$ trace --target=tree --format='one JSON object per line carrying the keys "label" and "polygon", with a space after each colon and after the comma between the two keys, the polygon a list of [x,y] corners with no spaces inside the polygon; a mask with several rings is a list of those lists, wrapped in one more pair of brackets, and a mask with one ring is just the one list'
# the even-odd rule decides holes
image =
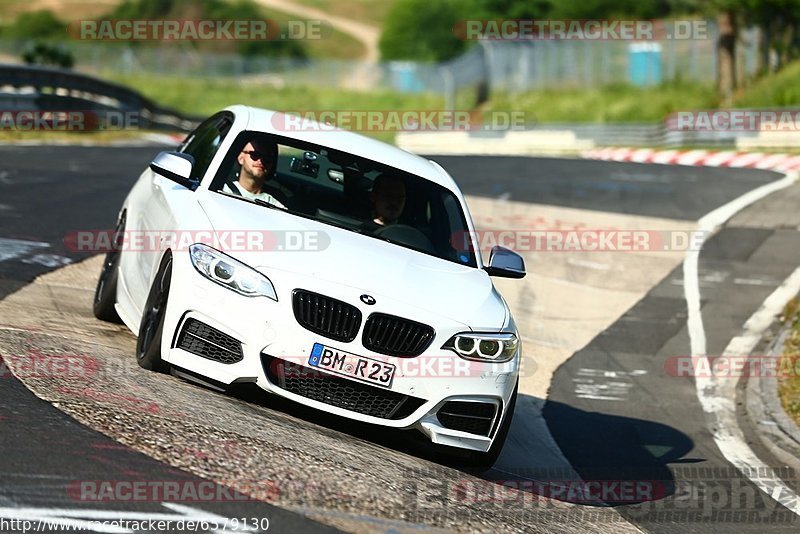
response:
{"label": "tree", "polygon": [[[192,20],[208,19],[213,20],[256,20],[265,18],[261,8],[252,0],[237,0],[232,2],[224,0],[124,0],[106,18],[123,20],[132,19],[162,19],[166,18]],[[235,52],[244,56],[261,56],[307,58],[308,52],[299,40],[276,39],[257,41],[217,41],[213,43],[202,43],[194,42],[190,45],[201,50],[211,48],[218,52]],[[282,33],[286,34],[285,28],[281,27]]]}
{"label": "tree", "polygon": [[454,34],[453,29],[457,23],[470,17],[468,6],[472,3],[455,0],[398,0],[387,16],[379,43],[382,59],[387,60],[411,60],[440,62],[462,54],[468,44]]}
{"label": "tree", "polygon": [[728,8],[719,11],[717,18],[719,33],[717,48],[718,54],[718,90],[725,102],[731,102],[737,85],[736,66],[736,43],[738,36],[736,14],[732,9]]}
{"label": "tree", "polygon": [[778,60],[778,67],[798,57],[798,29],[800,25],[800,0],[748,0],[745,5],[744,18],[747,23],[756,24],[760,30],[760,50],[759,73],[768,73],[771,69],[771,56],[773,52]]}

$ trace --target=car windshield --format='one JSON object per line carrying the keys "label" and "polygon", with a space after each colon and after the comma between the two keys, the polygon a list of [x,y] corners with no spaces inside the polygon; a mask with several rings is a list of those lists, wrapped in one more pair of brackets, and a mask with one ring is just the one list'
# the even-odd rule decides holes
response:
{"label": "car windshield", "polygon": [[465,216],[458,198],[448,189],[421,177],[357,156],[284,138],[246,132],[239,135],[222,164],[211,187],[213,191],[258,203],[266,208],[277,207],[295,215],[314,220],[467,266],[476,267]]}

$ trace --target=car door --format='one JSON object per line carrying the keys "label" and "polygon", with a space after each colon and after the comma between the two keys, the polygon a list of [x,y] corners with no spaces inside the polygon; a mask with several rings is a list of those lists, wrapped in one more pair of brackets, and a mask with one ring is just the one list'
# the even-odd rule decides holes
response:
{"label": "car door", "polygon": [[[140,221],[141,230],[147,236],[161,236],[171,233],[181,240],[180,232],[187,231],[186,223],[191,224],[192,218],[189,210],[199,209],[194,199],[194,191],[178,184],[162,176],[152,173],[150,184],[149,201],[145,203]],[[180,152],[191,156],[194,160],[192,179],[199,183],[203,178],[232,124],[232,119],[229,113],[220,113],[203,122],[195,131],[190,134],[179,148]],[[156,242],[156,246],[149,246],[139,255],[141,263],[138,270],[142,277],[140,281],[144,288],[149,288],[164,249],[165,241],[159,237],[157,241],[149,239],[150,243]],[[191,228],[195,230],[212,230],[209,228]],[[145,302],[139,302],[139,310]],[[147,291],[137,293],[146,295]]]}

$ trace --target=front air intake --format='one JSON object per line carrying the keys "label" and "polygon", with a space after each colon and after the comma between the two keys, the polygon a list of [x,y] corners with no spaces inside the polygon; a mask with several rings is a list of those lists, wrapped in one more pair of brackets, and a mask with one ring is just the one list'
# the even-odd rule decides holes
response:
{"label": "front air intake", "polygon": [[493,424],[497,411],[497,407],[494,403],[459,401],[449,401],[442,406],[437,413],[437,417],[442,425],[447,428],[485,436],[489,436],[492,429]]}
{"label": "front air intake", "polygon": [[231,364],[239,362],[243,359],[242,345],[238,340],[198,320],[189,318],[185,322],[178,338],[176,347],[204,358],[226,364]]}

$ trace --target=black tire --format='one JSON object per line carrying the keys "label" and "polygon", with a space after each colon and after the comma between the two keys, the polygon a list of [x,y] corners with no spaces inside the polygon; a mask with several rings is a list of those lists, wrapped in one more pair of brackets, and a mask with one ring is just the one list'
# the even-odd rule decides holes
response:
{"label": "black tire", "polygon": [[510,429],[518,395],[518,382],[510,399],[500,427],[489,451],[485,452],[481,452],[471,451],[467,457],[466,466],[481,471],[486,471],[490,469],[498,459],[506,440],[508,433]]}
{"label": "black tire", "polygon": [[172,272],[172,254],[168,251],[162,260],[161,264],[152,285],[144,308],[137,340],[136,354],[138,363],[142,368],[159,372],[165,372],[168,367],[161,357],[161,345]]}
{"label": "black tire", "polygon": [[120,324],[122,321],[115,308],[117,292],[118,271],[125,225],[125,215],[123,214],[116,226],[112,248],[105,256],[103,267],[96,288],[93,304],[93,312],[95,317],[103,321]]}

